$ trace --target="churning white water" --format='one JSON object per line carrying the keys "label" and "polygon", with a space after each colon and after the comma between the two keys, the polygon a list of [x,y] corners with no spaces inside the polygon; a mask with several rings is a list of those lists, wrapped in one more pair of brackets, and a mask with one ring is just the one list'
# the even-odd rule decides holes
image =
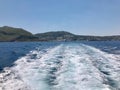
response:
{"label": "churning white water", "polygon": [[63,44],[52,48],[50,48],[43,51],[39,50],[39,48],[36,50],[31,51],[31,52],[24,57],[21,58],[16,61],[14,66],[10,68],[5,68],[3,72],[0,75],[0,90],[120,90],[120,57],[115,55],[106,53],[101,51],[100,50],[93,47],[82,44]]}

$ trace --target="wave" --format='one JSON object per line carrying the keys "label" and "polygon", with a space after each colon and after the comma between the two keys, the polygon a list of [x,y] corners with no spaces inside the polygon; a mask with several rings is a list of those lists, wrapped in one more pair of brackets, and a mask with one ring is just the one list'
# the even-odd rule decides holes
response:
{"label": "wave", "polygon": [[119,55],[109,54],[99,50],[99,49],[89,46],[82,44],[62,44],[53,48],[46,49],[41,51],[39,48],[36,50],[31,51],[30,53],[16,61],[14,66],[9,68],[5,68],[3,72],[0,75],[0,90],[120,90],[120,59]]}

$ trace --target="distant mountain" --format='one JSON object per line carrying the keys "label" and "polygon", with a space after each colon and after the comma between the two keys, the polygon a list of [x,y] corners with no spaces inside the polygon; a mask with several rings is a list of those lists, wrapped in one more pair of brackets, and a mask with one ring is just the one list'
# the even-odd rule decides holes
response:
{"label": "distant mountain", "polygon": [[120,41],[120,35],[114,36],[87,36],[87,35],[85,36],[81,35],[77,35],[64,31],[49,32],[43,33],[39,33],[34,35],[31,33],[23,29],[19,28],[15,28],[7,26],[3,26],[5,27],[0,27],[0,42],[13,41]]}
{"label": "distant mountain", "polygon": [[7,26],[2,26],[4,27],[0,27],[0,41],[29,41],[37,39],[36,38],[36,37],[32,35],[33,34],[23,29],[19,28],[15,28]]}
{"label": "distant mountain", "polygon": [[54,32],[49,32],[36,34],[34,35],[39,38],[40,41],[65,41],[65,40],[69,41],[73,40],[73,39],[75,35],[71,33],[63,31],[58,31]]}
{"label": "distant mountain", "polygon": [[40,41],[109,41],[113,40],[114,41],[118,41],[116,40],[120,41],[120,35],[116,36],[89,36],[85,35],[87,36],[83,35],[77,35],[64,31],[58,31],[54,32],[50,32],[35,34],[35,36],[39,38]]}

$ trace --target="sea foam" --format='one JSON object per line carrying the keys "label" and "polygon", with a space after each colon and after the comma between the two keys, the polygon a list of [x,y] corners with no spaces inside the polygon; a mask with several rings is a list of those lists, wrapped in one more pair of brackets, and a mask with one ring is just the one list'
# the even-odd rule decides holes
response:
{"label": "sea foam", "polygon": [[120,59],[119,55],[109,54],[99,50],[99,49],[89,46],[82,44],[64,44],[51,48],[50,48],[43,51],[39,50],[34,50],[30,52],[30,53],[23,57],[22,57],[16,61],[14,66],[13,67],[5,68],[3,72],[0,75],[0,90],[120,90],[120,63],[119,59]]}

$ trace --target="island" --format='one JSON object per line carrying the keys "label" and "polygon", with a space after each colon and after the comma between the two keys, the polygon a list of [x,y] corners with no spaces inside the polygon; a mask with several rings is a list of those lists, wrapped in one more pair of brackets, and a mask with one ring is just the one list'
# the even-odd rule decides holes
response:
{"label": "island", "polygon": [[22,42],[27,41],[120,41],[120,35],[106,36],[98,36],[82,35],[76,35],[69,32],[63,31],[54,31],[42,33],[33,34],[30,32],[28,32],[28,31],[21,28],[16,28],[8,26],[2,26],[4,27],[0,27],[0,42],[20,42],[24,41]]}

